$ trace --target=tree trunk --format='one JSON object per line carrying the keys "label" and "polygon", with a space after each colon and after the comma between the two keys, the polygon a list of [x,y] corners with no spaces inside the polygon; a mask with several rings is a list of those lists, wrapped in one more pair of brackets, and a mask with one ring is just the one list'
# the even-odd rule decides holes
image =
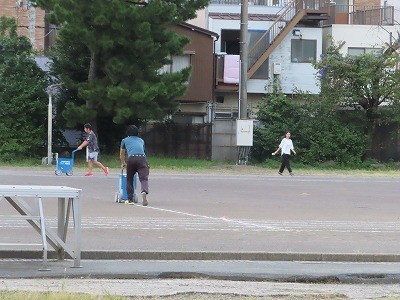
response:
{"label": "tree trunk", "polygon": [[377,109],[375,108],[369,108],[366,113],[367,119],[367,127],[368,141],[369,157],[375,157],[378,149],[376,149],[373,147],[379,143],[375,143],[376,141],[376,130],[378,123]]}
{"label": "tree trunk", "polygon": [[[89,66],[88,82],[90,83],[96,80],[97,78],[99,62],[99,55],[92,51],[91,50],[90,68]],[[86,105],[88,109],[91,109],[96,110],[96,104],[93,99],[90,99],[86,100]],[[90,124],[92,125],[92,129],[96,134],[98,133],[97,128],[98,130],[97,121],[97,117],[95,117],[94,120],[89,120]]]}

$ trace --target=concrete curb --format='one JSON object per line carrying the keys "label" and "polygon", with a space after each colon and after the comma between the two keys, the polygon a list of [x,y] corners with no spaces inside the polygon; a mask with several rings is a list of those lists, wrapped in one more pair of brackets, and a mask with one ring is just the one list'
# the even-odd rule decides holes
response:
{"label": "concrete curb", "polygon": [[[305,261],[328,262],[400,262],[400,254],[344,254],[298,253],[277,253],[255,252],[189,252],[137,251],[123,252],[125,251],[81,251],[81,258],[88,260],[222,260],[235,260],[239,261],[243,260],[256,261]],[[0,259],[41,259],[43,255],[43,251],[27,250],[0,250]],[[53,250],[48,253],[48,259],[57,259],[57,254]]]}

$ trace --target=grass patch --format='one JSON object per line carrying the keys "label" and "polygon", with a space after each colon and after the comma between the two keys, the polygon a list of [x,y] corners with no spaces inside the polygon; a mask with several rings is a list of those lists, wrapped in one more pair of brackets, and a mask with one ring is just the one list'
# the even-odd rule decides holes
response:
{"label": "grass patch", "polygon": [[159,169],[177,170],[182,169],[208,169],[222,164],[219,162],[214,162],[205,160],[201,160],[193,158],[193,159],[188,158],[182,159],[165,158],[159,157],[149,157],[149,162],[150,166]]}
{"label": "grass patch", "polygon": [[[172,170],[206,169],[208,169],[214,166],[217,166],[221,164],[220,162],[215,162],[193,158],[184,158],[180,159],[161,157],[148,157],[148,161],[151,168],[159,169]],[[41,164],[41,159],[35,158],[25,158],[23,159],[16,159],[8,161],[0,161],[0,167],[49,167]],[[121,164],[118,153],[114,155],[99,155],[99,161],[106,166],[110,168],[120,168]],[[74,164],[74,168],[86,168],[87,164],[84,150],[75,155]]]}
{"label": "grass patch", "polygon": [[16,157],[16,159],[5,161],[0,160],[0,167],[6,167],[10,166],[19,167],[27,167],[42,166],[41,161],[40,159],[30,158],[25,158],[17,159]]}
{"label": "grass patch", "polygon": [[[149,164],[152,170],[187,172],[219,172],[228,173],[230,172],[246,174],[275,174],[280,166],[280,161],[279,157],[268,159],[262,163],[256,163],[250,162],[245,166],[236,166],[235,162],[216,162],[192,158],[184,158],[180,159],[163,157],[153,157],[148,157]],[[370,176],[395,177],[400,177],[400,171],[399,173],[400,163],[390,162],[383,164],[377,164],[374,160],[369,160],[358,166],[346,166],[331,164],[323,164],[311,166],[302,164],[295,161],[291,162],[294,174],[311,175],[347,175]],[[0,160],[0,167],[35,167],[48,169],[49,166],[41,164],[41,159],[37,158],[24,158],[22,159],[16,159],[5,162]],[[108,155],[104,154],[99,157],[100,162],[112,169],[120,169],[121,165],[118,154],[112,155]],[[85,151],[81,151],[76,154],[74,164],[74,168],[83,170],[87,168],[87,163],[85,159]],[[56,169],[56,165],[49,167]]]}

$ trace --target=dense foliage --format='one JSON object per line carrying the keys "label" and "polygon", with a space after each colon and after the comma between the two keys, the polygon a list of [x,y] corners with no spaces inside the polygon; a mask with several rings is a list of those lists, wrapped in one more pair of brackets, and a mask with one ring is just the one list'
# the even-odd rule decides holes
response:
{"label": "dense foliage", "polygon": [[349,112],[357,114],[359,116],[349,116],[338,111],[332,106],[330,101],[320,97],[315,97],[299,94],[303,99],[303,105],[298,101],[294,101],[286,95],[281,92],[279,86],[274,85],[272,93],[266,94],[259,106],[258,116],[261,126],[255,129],[254,145],[252,153],[252,157],[258,161],[263,161],[271,156],[271,152],[276,150],[286,131],[291,131],[295,148],[298,154],[297,159],[306,164],[313,165],[324,162],[332,161],[338,164],[355,164],[360,163],[365,153],[366,147],[365,148],[366,141],[365,137],[362,133],[362,129],[354,127],[350,123],[345,121],[350,119],[351,117],[359,119],[362,113],[358,111]]}
{"label": "dense foliage", "polygon": [[313,97],[299,93],[295,102],[280,92],[279,87],[274,86],[272,93],[267,94],[259,109],[258,117],[261,122],[262,127],[255,130],[255,145],[253,155],[257,160],[264,160],[275,150],[286,130],[291,131],[293,140],[301,161],[308,164],[332,161],[339,164],[354,165],[358,164],[369,155],[377,154],[381,145],[376,142],[381,139],[377,132],[389,124],[393,125],[400,120],[400,56],[396,53],[400,44],[395,43],[383,49],[379,49],[375,52],[359,55],[342,55],[339,45],[332,40],[330,46],[314,65],[321,83],[321,95]]}
{"label": "dense foliage", "polygon": [[365,110],[365,122],[369,139],[370,147],[372,147],[377,126],[384,122],[398,121],[400,117],[395,111],[399,111],[400,101],[400,57],[397,52],[399,48],[399,43],[397,42],[382,49],[377,49],[376,52],[359,55],[343,55],[340,51],[339,45],[332,40],[330,46],[327,50],[314,65],[318,71],[318,75],[321,81],[322,94],[330,97],[330,100],[337,105],[348,109],[355,108]]}
{"label": "dense foliage", "polygon": [[8,160],[16,157],[36,155],[43,147],[46,139],[47,113],[47,96],[45,92],[47,85],[47,79],[46,75],[37,65],[32,56],[32,49],[30,41],[25,37],[17,35],[17,26],[15,20],[1,16],[0,21],[0,155],[3,160]]}
{"label": "dense foliage", "polygon": [[53,54],[54,61],[53,72],[63,84],[63,91],[69,91],[64,96],[65,104],[61,113],[70,127],[90,121],[95,124],[105,121],[115,124],[137,123],[149,119],[163,119],[167,114],[175,112],[178,107],[177,97],[184,94],[186,88],[184,84],[187,80],[190,73],[190,67],[175,73],[161,73],[163,66],[171,63],[171,56],[182,54],[184,45],[189,42],[187,38],[178,35],[170,27],[195,16],[195,11],[208,5],[208,0],[178,0],[174,1],[152,0],[146,5],[136,5],[135,1],[105,0],[38,0],[37,4],[49,11],[49,21],[59,25],[61,29],[56,50]]}

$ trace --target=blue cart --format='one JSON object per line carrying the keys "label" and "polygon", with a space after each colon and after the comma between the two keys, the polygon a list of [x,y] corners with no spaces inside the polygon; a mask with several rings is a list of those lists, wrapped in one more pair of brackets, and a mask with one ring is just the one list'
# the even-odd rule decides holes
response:
{"label": "blue cart", "polygon": [[[116,193],[115,198],[115,202],[118,203],[124,203],[128,198],[126,189],[127,183],[127,175],[123,173],[125,168],[122,168],[120,174],[118,178],[118,190]],[[138,196],[136,193],[138,177],[138,176],[137,172],[134,176],[133,181],[133,201],[134,203],[138,203]]]}
{"label": "blue cart", "polygon": [[63,174],[63,173],[67,175],[68,176],[72,176],[73,174],[74,159],[75,153],[75,152],[79,150],[75,149],[77,150],[73,150],[72,153],[71,158],[57,158],[57,160],[55,174],[59,176]]}

